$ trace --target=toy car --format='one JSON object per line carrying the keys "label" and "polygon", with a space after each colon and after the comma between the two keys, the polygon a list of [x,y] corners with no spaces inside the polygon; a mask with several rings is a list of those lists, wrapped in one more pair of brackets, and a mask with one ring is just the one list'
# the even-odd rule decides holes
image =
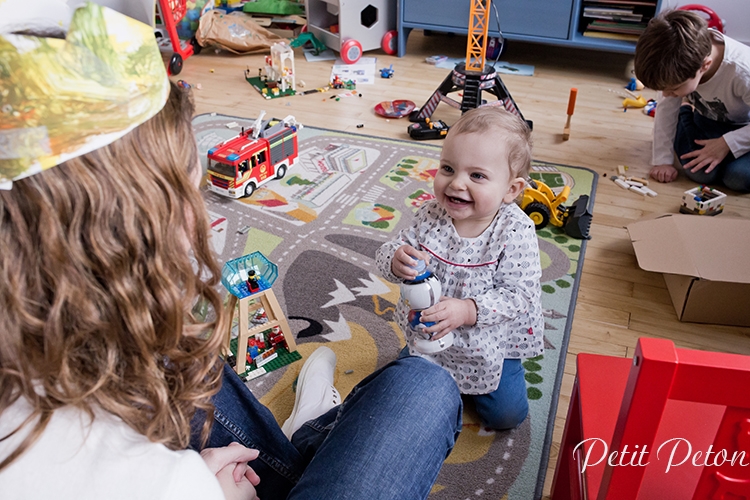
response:
{"label": "toy car", "polygon": [[570,194],[570,187],[566,186],[556,195],[548,185],[540,180],[529,179],[523,192],[518,201],[520,207],[533,221],[536,230],[541,230],[549,224],[562,228],[568,236],[580,239],[589,239],[592,213],[589,209],[589,195],[582,195],[569,207],[563,206]]}
{"label": "toy car", "polygon": [[441,120],[432,120],[429,118],[413,123],[408,126],[407,130],[411,138],[418,140],[440,139],[445,138],[449,129],[448,125]]}
{"label": "toy car", "polygon": [[380,74],[381,78],[392,78],[394,74],[393,66],[392,64],[387,68],[381,68],[380,70]]}
{"label": "toy car", "polygon": [[334,89],[344,89],[351,90],[356,89],[356,84],[353,80],[348,80],[344,81],[339,75],[334,75],[334,77],[330,83],[330,87]]}

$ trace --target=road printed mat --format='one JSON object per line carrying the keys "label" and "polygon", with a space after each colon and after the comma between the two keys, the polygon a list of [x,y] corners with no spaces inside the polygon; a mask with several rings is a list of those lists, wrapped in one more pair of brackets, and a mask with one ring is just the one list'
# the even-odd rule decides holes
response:
{"label": "road printed mat", "polygon": [[[233,201],[202,188],[212,222],[214,248],[222,262],[259,250],[279,267],[279,277],[272,287],[288,319],[303,359],[323,344],[333,349],[339,358],[334,382],[344,398],[354,385],[377,368],[396,358],[405,341],[393,317],[399,294],[398,286],[381,279],[374,262],[377,248],[408,223],[419,204],[432,197],[432,182],[438,167],[440,145],[386,139],[305,127],[299,132],[300,162],[281,179],[266,183],[250,197]],[[463,430],[452,454],[444,464],[430,498],[436,500],[476,499],[541,499],[562,374],[586,242],[568,237],[561,229],[550,226],[538,232],[543,271],[543,305],[545,320],[545,354],[524,362],[531,414],[516,430],[497,432],[483,428],[470,407],[465,410]],[[246,383],[281,423],[289,416],[294,402],[293,385],[303,362],[295,362]],[[556,191],[568,184],[572,188],[569,203],[586,193],[593,197],[598,174],[586,169],[534,161],[533,177],[540,178]],[[196,116],[193,123],[204,168],[208,149],[238,133],[241,126],[249,127],[254,120],[214,114]]]}

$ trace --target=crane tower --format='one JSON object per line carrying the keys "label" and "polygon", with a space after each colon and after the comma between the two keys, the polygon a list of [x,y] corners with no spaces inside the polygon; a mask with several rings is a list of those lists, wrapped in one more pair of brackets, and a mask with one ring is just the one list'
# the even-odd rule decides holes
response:
{"label": "crane tower", "polygon": [[[430,117],[441,101],[464,112],[482,105],[496,105],[500,106],[524,119],[522,114],[499,76],[492,65],[486,64],[485,55],[485,50],[489,25],[489,11],[491,4],[491,0],[471,0],[466,57],[465,63],[459,63],[445,79],[421,108],[411,113],[409,119],[413,122],[425,120]],[[482,102],[482,94],[483,90],[495,96],[497,100],[486,103]],[[460,90],[464,92],[460,103],[447,95]],[[531,128],[533,122],[525,120]]]}

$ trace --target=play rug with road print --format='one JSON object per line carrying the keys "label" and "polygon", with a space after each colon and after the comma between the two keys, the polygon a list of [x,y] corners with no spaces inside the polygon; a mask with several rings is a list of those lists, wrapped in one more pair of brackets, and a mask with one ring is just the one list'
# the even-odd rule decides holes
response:
{"label": "play rug with road print", "polygon": [[[418,206],[432,197],[432,182],[438,167],[439,145],[385,139],[305,127],[299,131],[299,162],[281,179],[265,183],[251,197],[231,200],[202,187],[212,222],[214,248],[222,262],[259,250],[278,266],[279,276],[272,287],[289,321],[303,360],[321,344],[332,348],[339,358],[334,381],[343,397],[368,373],[396,358],[405,341],[393,317],[400,290],[380,277],[375,265],[375,250],[398,230],[408,224]],[[465,411],[463,430],[455,448],[442,469],[430,498],[436,500],[476,499],[541,499],[558,396],[586,241],[573,239],[553,225],[538,231],[543,271],[543,304],[545,320],[545,354],[524,362],[531,414],[517,430],[497,432],[483,428],[470,408]],[[256,396],[270,408],[280,423],[288,417],[294,403],[293,384],[303,362],[296,362],[246,383]],[[571,185],[570,201],[584,194],[593,195],[597,174],[587,169],[535,162],[533,176],[543,180],[556,191]],[[208,149],[238,134],[241,127],[251,127],[254,120],[206,113],[193,121],[204,169]]]}

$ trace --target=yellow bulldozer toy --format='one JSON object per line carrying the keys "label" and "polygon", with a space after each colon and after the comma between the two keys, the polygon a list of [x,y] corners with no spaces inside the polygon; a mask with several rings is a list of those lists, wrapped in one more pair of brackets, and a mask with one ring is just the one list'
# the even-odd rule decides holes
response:
{"label": "yellow bulldozer toy", "polygon": [[556,196],[550,187],[540,180],[527,179],[527,185],[519,199],[519,205],[535,224],[536,231],[542,229],[550,223],[555,226],[562,228],[569,236],[580,239],[590,239],[590,226],[593,215],[589,209],[589,195],[581,195],[570,207],[563,206],[570,194],[570,186],[565,186]]}

